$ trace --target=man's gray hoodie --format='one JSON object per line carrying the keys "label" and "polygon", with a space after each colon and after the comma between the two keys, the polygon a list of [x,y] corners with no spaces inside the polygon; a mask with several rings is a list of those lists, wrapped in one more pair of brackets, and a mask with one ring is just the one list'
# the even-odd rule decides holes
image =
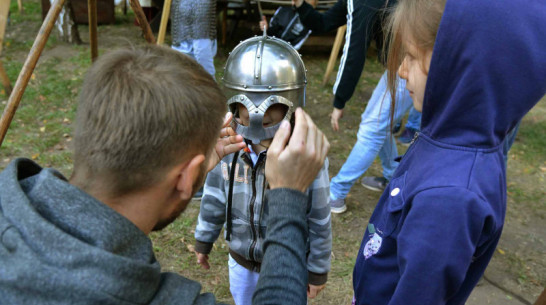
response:
{"label": "man's gray hoodie", "polygon": [[[213,294],[200,294],[201,285],[174,273],[161,273],[159,264],[154,255],[151,240],[130,221],[109,207],[67,182],[61,174],[51,169],[43,169],[28,159],[16,159],[0,175],[0,303],[7,304],[216,304]],[[299,290],[305,290],[306,276],[304,245],[307,237],[307,228],[304,220],[306,195],[288,190],[278,190],[273,201],[294,202],[287,205],[276,204],[281,214],[292,213],[296,215],[283,224],[280,216],[277,227],[290,228],[269,233],[272,238],[267,242],[272,257],[282,256],[286,266],[292,266],[284,271],[266,266],[264,279],[257,294],[259,299],[275,303],[287,303],[278,299],[281,294],[286,301],[286,295],[291,296],[290,304],[305,304],[305,294]],[[282,276],[286,279],[272,289],[267,288],[273,278]],[[296,240],[295,246],[282,241],[287,235]]]}

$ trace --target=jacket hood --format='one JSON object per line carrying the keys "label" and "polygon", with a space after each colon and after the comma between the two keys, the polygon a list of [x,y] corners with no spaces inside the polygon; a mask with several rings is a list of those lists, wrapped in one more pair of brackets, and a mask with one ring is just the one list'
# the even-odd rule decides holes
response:
{"label": "jacket hood", "polygon": [[423,103],[422,132],[437,141],[454,145],[476,148],[495,147],[502,143],[505,136],[515,125],[546,93],[546,2],[539,0],[522,1],[510,0],[491,1],[487,0],[448,0],[445,9],[438,32],[431,61]]}
{"label": "jacket hood", "polygon": [[43,169],[28,159],[16,159],[0,175],[0,258],[3,262],[0,266],[0,293],[7,303],[18,303],[33,299],[37,302],[68,303],[72,300],[73,304],[82,303],[75,300],[84,299],[91,303],[116,304],[142,303],[142,300],[151,301],[160,286],[160,267],[155,258],[149,238],[128,220],[107,206],[67,182],[61,174],[51,169]]}

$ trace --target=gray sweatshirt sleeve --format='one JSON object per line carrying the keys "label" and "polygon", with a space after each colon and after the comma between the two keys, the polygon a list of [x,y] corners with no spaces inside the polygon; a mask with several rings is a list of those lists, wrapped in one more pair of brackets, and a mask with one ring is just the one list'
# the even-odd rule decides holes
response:
{"label": "gray sweatshirt sleeve", "polygon": [[213,170],[208,173],[205,183],[204,188],[197,225],[195,231],[195,240],[196,238],[195,250],[200,253],[206,254],[210,253],[213,244],[219,236],[223,225],[225,221],[225,217],[226,203],[225,186],[222,167],[227,164],[222,160]]}
{"label": "gray sweatshirt sleeve", "polygon": [[308,275],[306,265],[306,243],[308,236],[308,231],[306,215],[308,196],[298,191],[290,189],[273,189],[268,192],[269,217],[264,246],[264,257],[257,286],[253,296],[253,304],[307,304],[307,294]]}
{"label": "gray sweatshirt sleeve", "polygon": [[328,163],[328,159],[326,159],[323,167],[317,177],[308,190],[310,210],[307,215],[307,219],[309,228],[309,239],[310,247],[307,262],[307,266],[309,273],[309,284],[321,285],[327,282],[327,275],[330,269],[331,262],[332,240],[331,217],[331,211],[329,203],[329,186]]}

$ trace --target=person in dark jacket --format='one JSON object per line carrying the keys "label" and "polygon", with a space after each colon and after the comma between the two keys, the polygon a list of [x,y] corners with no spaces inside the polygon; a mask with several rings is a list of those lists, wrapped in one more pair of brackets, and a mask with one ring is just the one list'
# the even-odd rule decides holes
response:
{"label": "person in dark jacket", "polygon": [[328,32],[346,24],[347,25],[346,40],[338,73],[334,87],[334,99],[333,103],[334,109],[332,115],[336,122],[341,118],[345,104],[352,96],[364,67],[367,52],[370,45],[374,39],[379,49],[383,45],[382,24],[386,8],[392,5],[396,1],[382,0],[338,0],[330,9],[323,13],[318,12],[308,3],[303,0],[292,0],[293,4],[296,8],[302,23],[314,32],[321,33]]}
{"label": "person in dark jacket", "polygon": [[[154,255],[151,241],[147,235],[153,230],[160,230],[178,217],[201,185],[207,171],[213,168],[223,156],[246,147],[241,137],[228,127],[232,116],[225,116],[225,98],[213,78],[194,60],[168,48],[151,45],[136,49],[120,50],[101,56],[86,75],[79,102],[74,135],[74,171],[69,180],[53,169],[44,169],[28,159],[20,158],[12,161],[0,175],[0,295],[4,304],[217,304],[211,293],[202,294],[200,284],[173,273],[163,272]],[[322,167],[328,148],[328,142],[305,113],[299,108],[296,112],[294,132],[288,143],[291,127],[288,121],[283,122],[270,147],[268,163],[265,170],[271,189],[268,195],[270,222],[264,243],[265,252],[262,272],[254,298],[254,304],[306,304],[307,271],[306,264],[306,243],[308,236],[306,213],[308,199],[304,192]]]}
{"label": "person in dark jacket", "polygon": [[[293,4],[297,7],[302,23],[317,33],[331,30],[346,23],[347,27],[346,39],[337,79],[334,88],[334,109],[331,115],[331,124],[334,131],[339,130],[339,120],[342,116],[345,103],[352,95],[363,69],[367,50],[373,38],[380,49],[383,41],[383,33],[381,25],[388,7],[396,1],[380,0],[339,0],[334,6],[324,13],[319,13],[302,0],[294,0]],[[391,96],[387,89],[386,72],[381,78],[363,112],[357,136],[357,140],[349,156],[338,173],[332,179],[330,185],[330,203],[332,213],[342,213],[346,211],[345,199],[355,182],[366,172],[378,155],[383,169],[382,176],[377,177],[367,176],[362,178],[361,184],[365,187],[374,191],[382,191],[387,185],[398,164],[395,159],[398,155],[395,139],[388,127],[391,105]],[[394,110],[394,122],[400,122],[402,118],[412,107],[412,101],[402,79],[397,94],[398,105]],[[420,124],[420,114],[412,122],[415,127]]]}
{"label": "person in dark jacket", "polygon": [[400,0],[390,22],[392,34],[388,61],[390,89],[396,91],[397,73],[405,80],[417,110],[422,110],[421,131],[402,159],[388,187],[380,199],[370,219],[358,253],[353,274],[354,304],[426,304],[464,304],[486,269],[501,236],[506,210],[506,170],[503,158],[503,150],[507,135],[521,119],[546,94],[546,39],[546,3],[542,1],[497,1],[493,4],[486,0]]}

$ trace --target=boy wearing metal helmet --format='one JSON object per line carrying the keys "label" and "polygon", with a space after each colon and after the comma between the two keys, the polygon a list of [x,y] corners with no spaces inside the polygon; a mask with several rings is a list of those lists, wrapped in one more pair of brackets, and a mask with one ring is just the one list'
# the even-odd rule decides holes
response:
{"label": "boy wearing metal helmet", "polygon": [[[268,185],[264,172],[268,147],[283,118],[290,120],[295,109],[305,104],[306,70],[299,54],[287,43],[279,39],[265,36],[255,37],[240,43],[230,54],[224,70],[223,82],[228,99],[227,104],[236,119],[232,121],[234,129],[245,138],[249,148],[225,157],[207,176],[195,235],[196,241],[195,250],[200,264],[205,268],[209,268],[208,255],[225,224],[225,237],[229,245],[229,267],[230,289],[236,305],[251,304],[252,296],[258,280],[263,253],[263,244],[268,220],[267,193]],[[330,267],[331,243],[331,223],[330,219],[328,160],[308,190],[309,200],[307,217],[309,230],[307,265],[308,269],[308,297],[313,298],[324,288]]]}

